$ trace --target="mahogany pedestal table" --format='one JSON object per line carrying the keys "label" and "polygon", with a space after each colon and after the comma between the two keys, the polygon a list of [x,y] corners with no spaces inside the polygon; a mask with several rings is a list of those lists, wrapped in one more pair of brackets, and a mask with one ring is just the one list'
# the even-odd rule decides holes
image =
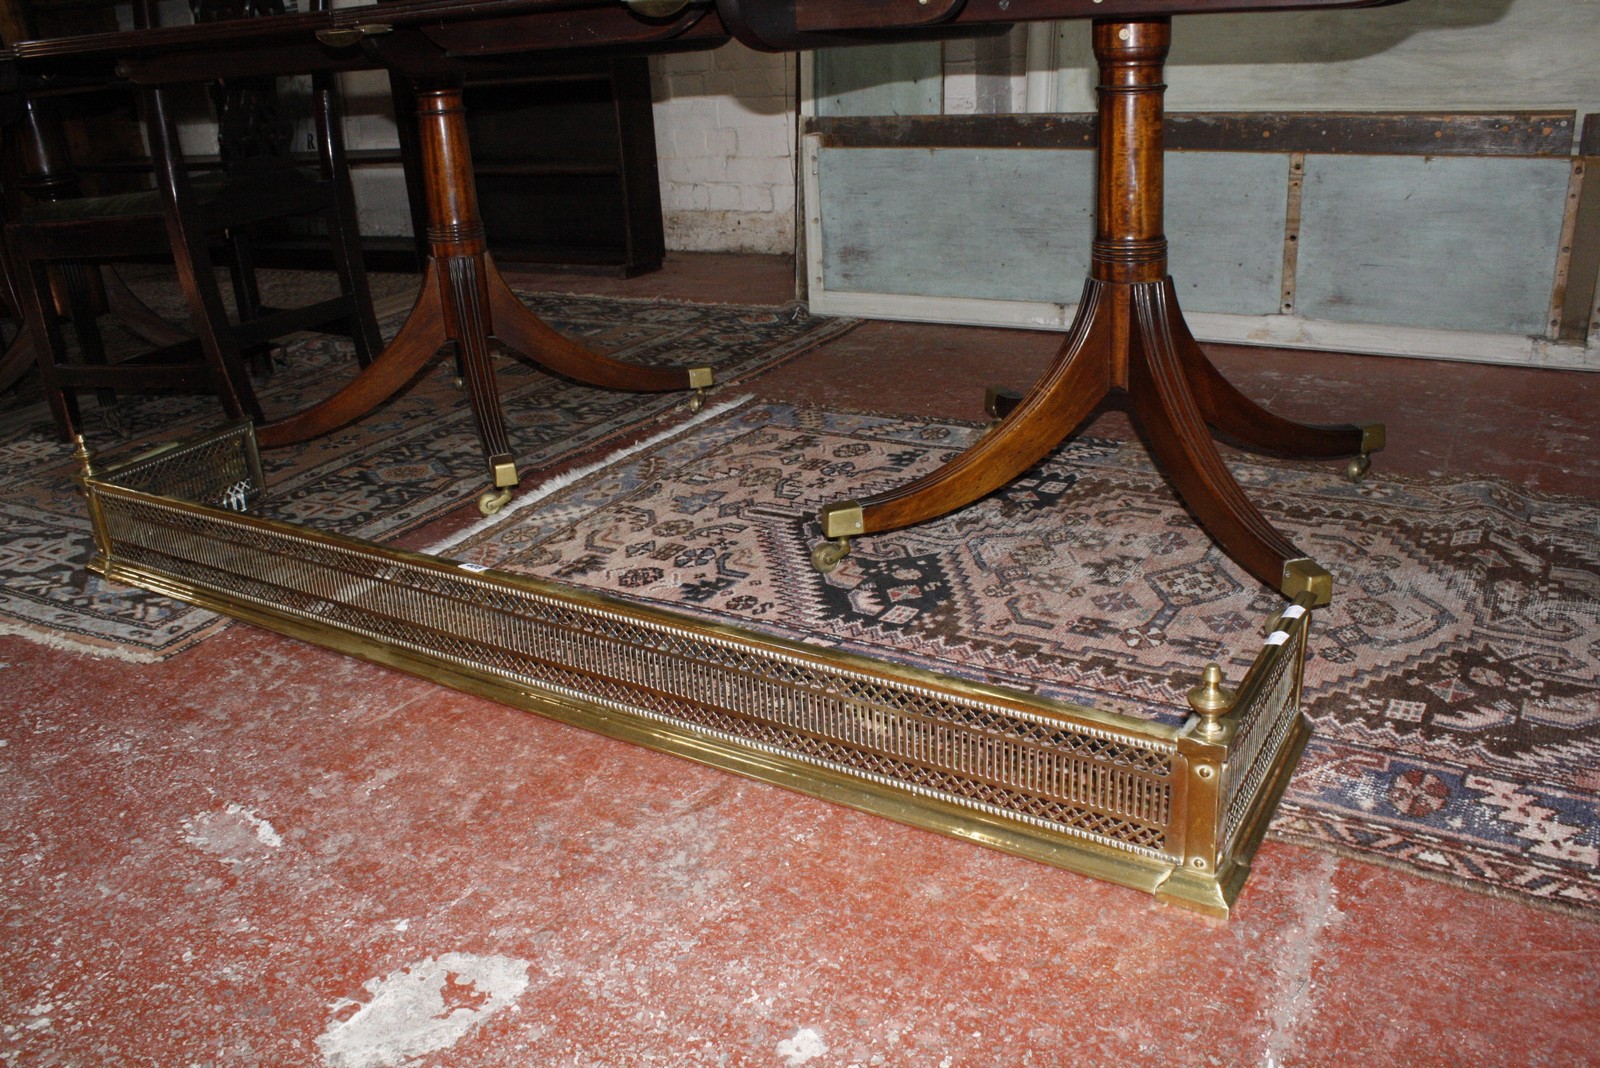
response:
{"label": "mahogany pedestal table", "polygon": [[990,411],[999,421],[975,445],[939,469],[901,487],[861,500],[846,500],[824,507],[820,519],[826,541],[812,553],[815,565],[827,571],[848,553],[850,538],[918,523],[969,504],[1011,481],[1050,452],[1115,391],[1125,394],[1130,415],[1173,486],[1210,537],[1251,575],[1291,600],[1309,592],[1318,605],[1329,603],[1331,575],[1279,533],[1250,500],[1226,467],[1211,437],[1212,430],[1264,451],[1305,458],[1353,457],[1346,474],[1358,480],[1369,468],[1368,454],[1385,443],[1382,424],[1309,425],[1281,418],[1241,394],[1213,366],[1186,326],[1167,267],[1167,242],[1163,232],[1162,70],[1171,39],[1168,18],[1095,22],[1092,41],[1100,69],[1097,205],[1091,269],[1075,319],[1051,365],[1025,396],[990,393]]}
{"label": "mahogany pedestal table", "polygon": [[[1208,363],[1177,313],[1161,229],[1161,71],[1173,14],[1237,7],[1365,6],[1369,0],[716,0],[398,0],[377,6],[254,20],[247,30],[102,35],[97,42],[20,43],[18,60],[43,65],[116,61],[129,81],[186,80],[220,65],[283,70],[385,65],[417,85],[428,180],[431,257],[421,300],[395,341],[348,387],[312,410],[261,430],[272,444],[307,437],[357,417],[401,387],[448,342],[458,353],[499,491],[510,488],[503,424],[489,366],[491,336],[525,350],[551,369],[600,384],[637,389],[706,388],[703,371],[647,371],[585,352],[525,312],[493,270],[475,205],[455,64],[475,56],[617,47],[649,51],[713,44],[732,36],[769,51],[943,34],[1024,19],[1093,17],[1102,73],[1098,233],[1081,313],[1050,370],[983,441],[931,478],[823,513],[830,537],[849,538],[949,512],[1015,476],[1064,438],[1108,392],[1126,393],[1135,419],[1190,507],[1229,554],[1291,598],[1235,690],[1213,665],[1188,696],[1194,715],[1134,717],[690,617],[616,598],[277,522],[249,512],[262,478],[251,429],[244,425],[101,472],[83,472],[99,554],[91,569],[349,653],[610,735],[1145,891],[1215,915],[1228,915],[1309,733],[1299,705],[1312,606],[1328,599],[1332,580],[1263,519],[1219,461],[1209,428],[1259,447],[1305,456],[1365,455],[1382,440],[1375,428],[1307,426],[1277,418],[1240,396]],[[172,553],[173,542],[204,547],[198,554]]]}
{"label": "mahogany pedestal table", "polygon": [[490,338],[542,368],[594,386],[642,392],[694,390],[691,406],[697,408],[714,379],[709,368],[653,368],[626,363],[586,348],[558,333],[527,309],[503,279],[488,253],[477,205],[459,84],[416,88],[422,159],[427,173],[428,239],[430,252],[418,301],[395,337],[375,361],[329,399],[291,417],[258,427],[258,439],[265,448],[302,442],[359,419],[402,388],[444,348],[453,346],[493,485],[478,498],[480,511],[491,515],[506,503],[519,479],[508,438],[491,359]]}
{"label": "mahogany pedestal table", "polygon": [[1184,323],[1169,277],[1162,221],[1162,72],[1171,37],[1170,15],[1202,12],[1372,6],[1396,0],[740,0],[397,0],[324,12],[18,44],[13,51],[25,68],[114,62],[131,82],[193,80],[234,73],[383,65],[417,87],[429,220],[430,257],[419,302],[392,344],[346,387],[313,408],[259,428],[266,447],[296,443],[354,421],[403,387],[444,348],[456,352],[494,487],[479,500],[485,513],[498,509],[518,480],[490,362],[492,338],[552,371],[598,386],[645,391],[694,390],[696,401],[712,381],[708,368],[644,369],[589,351],[549,329],[512,295],[485,249],[461,104],[462,69],[493,58],[597,50],[651,52],[715,46],[733,36],[752,48],[779,51],[981,32],[1017,21],[1091,17],[1100,72],[1097,219],[1090,273],[1076,319],[1049,370],[980,442],[938,471],[884,494],[828,505],[820,515],[825,542],[812,557],[820,568],[837,563],[853,538],[916,523],[964,506],[1013,479],[1060,443],[1111,393],[1125,394],[1132,418],[1189,509],[1224,551],[1253,576],[1292,599],[1308,593],[1320,605],[1331,598],[1331,576],[1272,526],[1233,479],[1210,437],[1213,429],[1247,446],[1304,458],[1356,457],[1349,470],[1358,478],[1385,437],[1381,425],[1311,425],[1280,418],[1242,395],[1211,364]]}
{"label": "mahogany pedestal table", "polygon": [[[492,486],[477,499],[481,512],[492,515],[508,502],[519,479],[491,361],[495,345],[546,370],[593,386],[641,392],[690,391],[689,406],[697,409],[714,380],[709,367],[648,367],[617,360],[564,337],[529,310],[508,286],[489,255],[477,199],[462,98],[463,67],[408,26],[396,34],[392,25],[364,22],[352,29],[333,13],[315,12],[18,43],[11,51],[24,70],[48,77],[54,70],[72,74],[114,63],[116,74],[136,84],[166,84],[241,75],[384,66],[409,78],[414,88],[427,209],[429,254],[419,295],[395,337],[354,379],[324,400],[290,416],[260,423],[255,432],[259,446],[271,448],[300,443],[359,420],[405,387],[438,356],[453,352],[474,419]],[[355,9],[358,14],[437,21],[480,10],[566,10],[564,0],[528,0],[482,4],[404,0],[381,8]]]}

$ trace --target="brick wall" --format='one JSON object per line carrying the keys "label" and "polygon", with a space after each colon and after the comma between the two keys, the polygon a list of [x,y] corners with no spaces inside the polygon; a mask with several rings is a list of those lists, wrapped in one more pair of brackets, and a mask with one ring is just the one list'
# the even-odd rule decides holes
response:
{"label": "brick wall", "polygon": [[667,246],[674,250],[792,253],[795,234],[795,56],[757,53],[735,43],[712,51],[665,55],[651,58],[659,168]]}

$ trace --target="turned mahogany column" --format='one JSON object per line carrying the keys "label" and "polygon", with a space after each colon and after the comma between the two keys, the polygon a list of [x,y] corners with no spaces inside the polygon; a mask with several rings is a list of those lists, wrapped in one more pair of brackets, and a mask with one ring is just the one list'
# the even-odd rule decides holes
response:
{"label": "turned mahogany column", "polygon": [[1291,599],[1308,593],[1321,605],[1331,598],[1331,576],[1270,525],[1233,479],[1211,439],[1212,428],[1265,451],[1305,457],[1358,456],[1353,474],[1364,472],[1366,454],[1382,444],[1381,426],[1316,426],[1283,419],[1258,406],[1227,383],[1195,342],[1182,318],[1167,267],[1167,244],[1163,229],[1162,71],[1170,42],[1169,18],[1095,22],[1092,35],[1100,72],[1097,210],[1090,271],[1076,317],[1053,363],[1025,396],[994,413],[1002,419],[978,443],[936,471],[886,493],[827,505],[819,515],[826,541],[812,554],[817,567],[827,570],[844,558],[851,538],[921,522],[965,506],[1017,477],[1056,447],[1113,392],[1124,396],[1130,415],[1171,483],[1212,539],[1250,574]]}
{"label": "turned mahogany column", "polygon": [[1164,196],[1163,69],[1170,41],[1170,24],[1162,20],[1137,23],[1096,23],[1093,28],[1094,51],[1100,63],[1096,215],[1096,234],[1092,245],[1090,278],[1107,283],[1144,283],[1161,281],[1167,275],[1167,243],[1164,231]]}

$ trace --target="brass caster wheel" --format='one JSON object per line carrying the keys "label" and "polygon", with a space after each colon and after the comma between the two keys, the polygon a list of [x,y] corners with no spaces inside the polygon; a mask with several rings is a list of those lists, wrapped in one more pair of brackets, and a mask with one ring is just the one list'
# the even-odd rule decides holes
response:
{"label": "brass caster wheel", "polygon": [[452,377],[452,388],[458,391],[464,390],[465,385],[464,378],[459,375]]}
{"label": "brass caster wheel", "polygon": [[1361,437],[1358,455],[1349,461],[1345,469],[1345,476],[1350,482],[1359,483],[1371,468],[1370,454],[1386,446],[1386,429],[1384,424],[1374,423],[1360,426]]}
{"label": "brass caster wheel", "polygon": [[1013,410],[1020,405],[1024,398],[1021,392],[1002,386],[991,386],[986,389],[984,404],[985,411],[995,423],[1001,421]]}
{"label": "brass caster wheel", "polygon": [[498,513],[510,500],[512,496],[512,491],[510,487],[486,490],[478,499],[478,507],[481,514],[487,517]]}
{"label": "brass caster wheel", "polygon": [[831,573],[850,551],[849,539],[844,537],[822,542],[811,551],[811,562],[818,572],[825,574]]}
{"label": "brass caster wheel", "polygon": [[698,412],[704,407],[707,392],[715,383],[713,372],[710,367],[693,367],[687,369],[687,385],[692,391],[687,403],[688,410],[692,413]]}
{"label": "brass caster wheel", "polygon": [[980,436],[986,436],[997,428],[1013,410],[1019,406],[1024,398],[1022,394],[1009,388],[998,386],[991,386],[986,389],[984,404],[985,411],[990,417],[990,421],[983,429]]}

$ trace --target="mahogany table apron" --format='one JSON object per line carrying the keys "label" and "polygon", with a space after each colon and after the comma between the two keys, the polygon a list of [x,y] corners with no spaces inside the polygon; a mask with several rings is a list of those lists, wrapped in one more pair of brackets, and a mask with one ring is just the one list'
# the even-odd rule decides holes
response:
{"label": "mahogany table apron", "polygon": [[714,46],[733,36],[752,48],[777,51],[979,32],[1019,21],[1090,17],[1100,77],[1096,233],[1080,310],[1052,364],[1023,398],[996,406],[997,427],[941,470],[888,492],[829,505],[819,515],[825,541],[813,556],[819,568],[837,564],[854,537],[895,529],[959,509],[1013,479],[1057,446],[1109,395],[1118,394],[1183,501],[1218,545],[1250,574],[1290,599],[1331,600],[1332,576],[1272,526],[1232,477],[1212,440],[1212,430],[1261,450],[1307,458],[1354,457],[1348,472],[1358,478],[1385,437],[1381,424],[1310,425],[1281,418],[1242,395],[1210,363],[1184,322],[1168,272],[1163,220],[1162,78],[1174,13],[1372,6],[1394,0],[878,0],[426,0],[396,2],[266,19],[18,44],[14,52],[26,71],[117,61],[121,76],[146,84],[250,71],[382,65],[409,78],[417,89],[429,219],[430,258],[418,303],[395,339],[351,384],[311,409],[260,427],[260,443],[274,447],[304,440],[356,420],[399,390],[446,347],[456,352],[493,483],[479,504],[488,513],[504,504],[518,480],[490,363],[491,337],[550,370],[599,386],[637,390],[694,390],[695,402],[712,383],[708,368],[646,369],[594,353],[561,336],[529,312],[507,287],[485,250],[461,103],[461,70],[509,55],[598,50],[661,51]]}

